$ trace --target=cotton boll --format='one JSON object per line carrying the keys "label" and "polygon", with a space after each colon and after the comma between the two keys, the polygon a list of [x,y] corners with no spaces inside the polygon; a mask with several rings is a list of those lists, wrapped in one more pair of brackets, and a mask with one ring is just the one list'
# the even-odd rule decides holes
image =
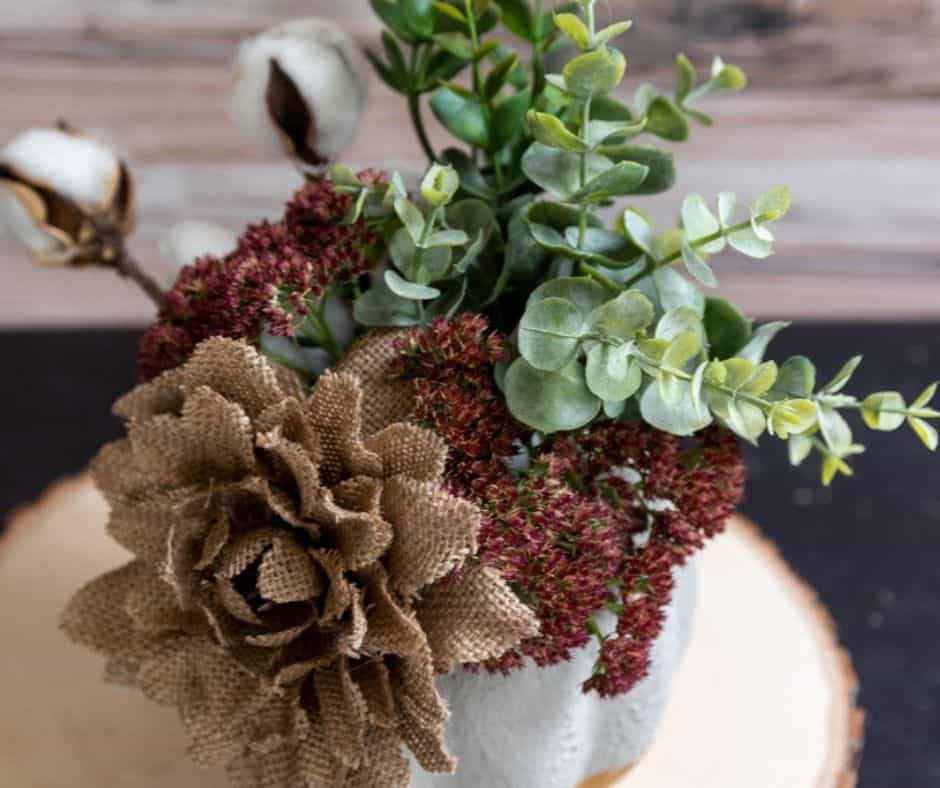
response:
{"label": "cotton boll", "polygon": [[244,138],[266,156],[291,156],[309,167],[323,167],[346,149],[353,138],[365,106],[367,90],[363,72],[363,60],[353,39],[338,27],[319,19],[307,19],[282,24],[244,42],[239,49],[234,66],[235,74],[229,105],[232,118]]}
{"label": "cotton boll", "polygon": [[237,235],[223,226],[210,222],[187,220],[178,223],[171,228],[161,240],[160,245],[161,254],[173,266],[174,274],[180,268],[191,263],[199,257],[207,256],[224,257],[236,248],[238,241]]}
{"label": "cotton boll", "polygon": [[122,160],[107,146],[66,126],[54,129],[31,129],[18,136],[0,152],[0,223],[40,264],[113,264],[120,254],[124,239],[134,225],[134,203],[133,182]]}
{"label": "cotton boll", "polygon": [[74,201],[94,206],[105,205],[111,200],[120,183],[122,165],[113,152],[93,139],[57,129],[30,129],[9,143],[0,156],[4,166],[28,182],[46,187]]}

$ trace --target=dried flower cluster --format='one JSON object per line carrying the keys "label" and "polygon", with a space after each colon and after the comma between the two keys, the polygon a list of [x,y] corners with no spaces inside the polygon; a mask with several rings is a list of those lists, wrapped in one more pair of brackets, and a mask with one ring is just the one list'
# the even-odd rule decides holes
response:
{"label": "dried flower cluster", "polygon": [[465,561],[477,551],[480,514],[476,507],[444,490],[442,482],[447,445],[429,430],[399,422],[362,435],[365,412],[384,413],[386,403],[348,373],[326,373],[306,399],[292,374],[280,374],[243,341],[215,338],[201,343],[186,364],[134,390],[115,407],[128,421],[128,438],[105,447],[94,464],[95,479],[111,504],[110,534],[136,556],[131,563],[90,583],[72,600],[63,621],[72,638],[109,656],[109,677],[137,687],[157,702],[178,707],[189,734],[191,756],[202,765],[227,765],[235,785],[406,788],[410,779],[403,743],[428,772],[452,772],[456,764],[443,747],[443,728],[448,712],[433,679],[463,661],[495,657],[538,630],[534,617],[493,569]]}
{"label": "dried flower cluster", "polygon": [[[319,300],[328,288],[353,283],[372,266],[376,235],[362,221],[349,225],[343,222],[351,207],[352,197],[338,193],[327,179],[307,182],[287,205],[283,220],[250,225],[240,238],[237,248],[224,258],[204,257],[183,268],[173,288],[167,294],[159,316],[141,340],[138,361],[138,380],[145,381],[184,362],[199,342],[214,335],[257,342],[263,329],[277,335],[291,336],[313,302]],[[382,179],[378,173],[368,172],[359,176],[372,183]]]}
{"label": "dried flower cluster", "polygon": [[[743,494],[744,471],[737,438],[719,428],[703,432],[692,448],[684,447],[680,439],[639,423],[607,422],[557,438],[521,473],[514,473],[504,461],[518,452],[526,433],[509,416],[494,382],[493,365],[503,358],[503,340],[479,315],[462,315],[451,321],[440,320],[400,341],[404,374],[415,379],[416,419],[451,442],[458,460],[447,467],[452,489],[478,505],[484,513],[479,555],[484,565],[495,568],[533,610],[541,623],[540,634],[484,665],[488,670],[507,672],[525,665],[526,657],[543,666],[569,659],[572,650],[585,646],[596,632],[603,640],[596,673],[586,681],[583,689],[611,697],[627,691],[648,673],[651,647],[661,630],[673,588],[673,571],[721,529]],[[605,607],[617,613],[617,632],[607,635],[597,633],[591,619]]]}

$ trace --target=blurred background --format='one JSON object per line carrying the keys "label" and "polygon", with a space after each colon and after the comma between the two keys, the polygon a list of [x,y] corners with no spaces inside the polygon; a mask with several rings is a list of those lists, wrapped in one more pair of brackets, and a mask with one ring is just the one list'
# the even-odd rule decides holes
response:
{"label": "blurred background", "polygon": [[[716,53],[748,69],[753,87],[742,94],[714,97],[707,106],[718,122],[712,130],[698,128],[679,154],[679,192],[731,190],[750,197],[779,182],[793,187],[796,208],[781,231],[778,255],[760,265],[730,256],[721,261],[723,291],[753,314],[838,319],[922,319],[940,316],[940,144],[940,0],[610,0],[599,5],[599,16],[633,17],[636,27],[619,43],[630,58],[629,92],[644,78],[672,86],[675,54],[684,50],[703,71]],[[378,26],[364,0],[0,0],[0,143],[27,126],[48,125],[63,116],[76,126],[106,131],[127,149],[138,177],[141,224],[133,247],[144,262],[158,267],[158,239],[180,217],[214,219],[238,230],[247,220],[275,214],[298,181],[288,166],[257,161],[236,135],[224,108],[231,56],[239,38],[282,20],[318,13],[344,22],[365,45],[377,38]],[[139,324],[150,318],[149,304],[106,271],[68,275],[31,268],[11,244],[0,240],[0,324]],[[399,98],[374,79],[370,112],[348,157],[349,162],[411,167],[421,157]],[[658,200],[655,212],[671,220],[681,199],[674,192]]]}
{"label": "blurred background", "polygon": [[[748,70],[752,86],[742,94],[715,96],[705,107],[717,119],[714,129],[698,128],[678,152],[679,182],[675,191],[654,200],[651,213],[671,221],[685,192],[731,190],[749,199],[773,184],[788,184],[796,205],[779,230],[777,255],[760,263],[726,254],[717,264],[722,292],[754,317],[801,320],[774,345],[777,357],[808,351],[830,377],[853,350],[868,356],[854,386],[860,392],[892,387],[912,398],[940,373],[940,0],[610,0],[600,4],[600,18],[632,16],[636,26],[620,43],[630,62],[628,93],[645,79],[665,88],[673,85],[675,54],[684,50],[703,72],[716,53]],[[319,14],[343,22],[368,46],[379,30],[366,0],[0,0],[0,145],[26,127],[50,125],[60,117],[88,130],[103,130],[126,150],[138,179],[140,227],[130,246],[154,273],[170,276],[158,253],[160,237],[180,218],[208,219],[238,230],[248,221],[276,215],[300,179],[286,163],[259,161],[239,139],[224,110],[230,62],[239,38],[286,19]],[[940,550],[940,463],[921,452],[910,435],[871,435],[869,452],[856,463],[858,480],[822,489],[815,464],[792,470],[779,446],[749,454],[752,479],[744,511],[760,523],[832,610],[861,676],[869,739],[859,785],[892,788],[940,787],[940,590],[936,558]],[[1,390],[0,516],[39,493],[55,477],[80,470],[100,444],[120,432],[106,408],[132,381],[136,337],[153,312],[145,298],[110,272],[45,270],[32,266],[12,244],[0,238],[0,344],[6,380],[28,382]],[[350,163],[416,171],[423,162],[399,98],[374,79],[369,113],[347,157]]]}

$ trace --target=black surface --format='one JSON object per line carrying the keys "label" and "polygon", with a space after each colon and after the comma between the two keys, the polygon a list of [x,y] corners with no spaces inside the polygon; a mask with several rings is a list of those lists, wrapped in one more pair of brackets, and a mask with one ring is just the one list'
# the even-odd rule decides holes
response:
{"label": "black surface", "polygon": [[[788,467],[784,448],[769,441],[749,458],[753,474],[743,512],[757,520],[800,574],[813,584],[837,621],[862,679],[861,701],[869,714],[861,787],[910,788],[940,785],[940,457],[928,454],[910,433],[887,435],[865,433],[870,452],[856,460],[856,481],[840,480],[828,491],[820,486],[815,459],[799,470]],[[0,456],[0,513],[5,515],[17,505],[35,499],[52,480],[80,470],[104,441],[120,435],[119,424],[109,415],[110,402],[132,385],[135,335],[129,332],[45,333],[0,333],[4,373],[0,401],[3,423]],[[773,345],[775,359],[800,351],[816,358],[822,376],[832,375],[856,348],[867,356],[850,390],[859,393],[897,387],[910,399],[940,374],[940,325],[900,326],[805,325],[787,330]]]}

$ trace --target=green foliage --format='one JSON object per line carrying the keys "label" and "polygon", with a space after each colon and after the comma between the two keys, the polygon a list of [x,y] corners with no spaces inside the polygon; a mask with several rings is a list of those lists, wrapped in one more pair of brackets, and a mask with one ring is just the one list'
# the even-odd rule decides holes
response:
{"label": "green foliage", "polygon": [[[938,444],[932,386],[908,406],[900,392],[882,391],[860,399],[846,393],[860,359],[853,359],[826,385],[818,387],[815,365],[804,356],[768,361],[773,339],[787,324],[753,325],[734,304],[700,289],[718,287],[720,255],[735,252],[759,261],[774,252],[772,225],[790,212],[791,194],[785,187],[770,188],[745,210],[734,193],[721,192],[714,201],[696,193],[681,201],[678,226],[658,229],[638,204],[620,208],[615,225],[607,227],[600,211],[622,197],[636,198],[669,190],[677,180],[673,155],[640,138],[686,141],[695,123],[711,126],[713,120],[699,108],[708,95],[742,90],[748,81],[741,69],[716,58],[704,82],[688,57],[678,56],[675,89],[665,94],[652,84],[641,84],[625,99],[626,57],[612,44],[630,28],[629,21],[596,28],[595,0],[581,0],[548,10],[527,0],[372,0],[385,26],[381,52],[369,55],[381,79],[406,97],[417,134],[432,164],[414,198],[397,175],[387,187],[364,184],[347,168],[335,168],[334,184],[357,197],[349,219],[366,219],[387,242],[387,263],[353,304],[356,320],[366,326],[409,326],[461,311],[484,311],[510,335],[513,358],[500,367],[498,380],[514,417],[541,433],[576,430],[599,418],[640,418],[671,434],[690,435],[716,422],[752,443],[767,435],[787,442],[791,462],[801,464],[814,450],[821,455],[823,482],[851,472],[849,459],[862,451],[847,417],[854,410],[868,428],[890,432],[907,424],[931,450]],[[421,98],[427,93],[434,116],[463,147],[434,152],[424,127]],[[545,62],[560,46],[571,54],[558,73],[545,73]],[[500,22],[521,48],[492,33]]]}

